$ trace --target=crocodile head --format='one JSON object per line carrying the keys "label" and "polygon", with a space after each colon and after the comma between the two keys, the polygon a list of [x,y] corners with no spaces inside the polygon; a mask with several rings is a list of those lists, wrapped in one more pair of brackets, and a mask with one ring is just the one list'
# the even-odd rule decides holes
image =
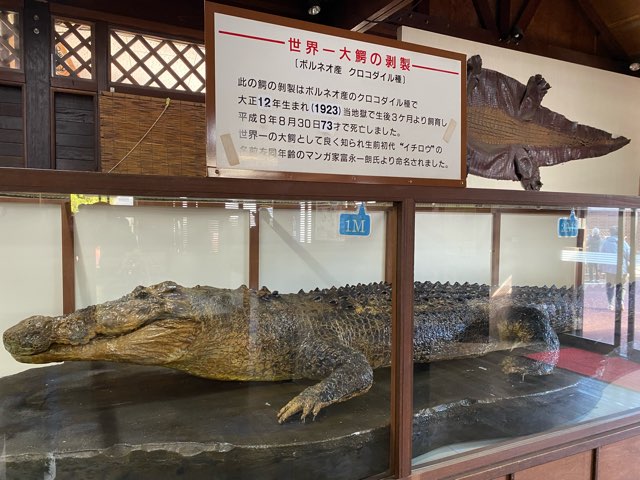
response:
{"label": "crocodile head", "polygon": [[16,360],[25,363],[44,363],[68,360],[107,360],[146,364],[164,364],[182,354],[184,343],[197,334],[199,322],[190,316],[182,287],[172,282],[164,282],[150,287],[139,286],[120,299],[81,309],[67,315],[53,317],[37,315],[27,318],[4,332],[3,339],[5,347]]}

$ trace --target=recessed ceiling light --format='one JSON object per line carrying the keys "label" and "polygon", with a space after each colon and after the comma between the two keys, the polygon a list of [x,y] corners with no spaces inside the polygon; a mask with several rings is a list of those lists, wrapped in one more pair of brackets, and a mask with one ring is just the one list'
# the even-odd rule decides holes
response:
{"label": "recessed ceiling light", "polygon": [[319,14],[321,10],[321,9],[320,5],[316,4],[311,6],[310,6],[308,10],[308,14],[314,16]]}
{"label": "recessed ceiling light", "polygon": [[634,72],[636,72],[640,70],[640,62],[634,62],[629,65],[629,69]]}

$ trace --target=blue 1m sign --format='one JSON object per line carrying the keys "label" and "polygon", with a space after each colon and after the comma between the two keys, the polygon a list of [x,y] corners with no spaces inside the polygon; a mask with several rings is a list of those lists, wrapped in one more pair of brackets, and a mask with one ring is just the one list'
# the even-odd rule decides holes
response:
{"label": "blue 1m sign", "polygon": [[357,236],[366,236],[370,235],[371,227],[371,220],[370,215],[366,213],[364,204],[361,203],[357,213],[344,213],[340,214],[339,231],[340,235]]}

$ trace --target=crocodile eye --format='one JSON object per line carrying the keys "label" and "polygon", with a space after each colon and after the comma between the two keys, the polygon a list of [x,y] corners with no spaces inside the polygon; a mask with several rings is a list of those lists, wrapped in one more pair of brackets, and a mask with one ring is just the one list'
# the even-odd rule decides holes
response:
{"label": "crocodile eye", "polygon": [[133,292],[133,294],[134,298],[139,299],[145,299],[149,297],[149,292],[143,287],[137,287]]}

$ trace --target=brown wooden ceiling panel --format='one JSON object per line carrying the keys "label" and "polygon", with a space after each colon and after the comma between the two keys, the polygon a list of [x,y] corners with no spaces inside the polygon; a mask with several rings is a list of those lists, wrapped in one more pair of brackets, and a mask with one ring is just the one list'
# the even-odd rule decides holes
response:
{"label": "brown wooden ceiling panel", "polygon": [[[398,25],[405,25],[485,43],[503,45],[532,53],[626,73],[629,59],[640,58],[640,0],[316,0],[322,7],[321,15],[313,17],[308,15],[309,0],[219,0],[219,3],[347,29],[365,25],[359,31],[385,36],[394,37]],[[49,0],[53,10],[56,4],[90,10],[201,31],[204,21],[202,0],[181,0],[177,2],[164,2],[160,9],[157,2],[150,0]],[[499,42],[498,26],[509,35],[517,24],[524,32],[524,39],[517,43],[504,38]]]}
{"label": "brown wooden ceiling panel", "polygon": [[602,53],[598,48],[596,39],[598,34],[576,3],[571,1],[555,1],[543,0],[538,7],[526,32],[525,39],[533,39],[542,43],[562,48],[595,55]]}
{"label": "brown wooden ceiling panel", "polygon": [[592,0],[592,4],[594,9],[601,18],[611,33],[622,47],[630,58],[636,59],[640,58],[640,1],[636,0]]}

